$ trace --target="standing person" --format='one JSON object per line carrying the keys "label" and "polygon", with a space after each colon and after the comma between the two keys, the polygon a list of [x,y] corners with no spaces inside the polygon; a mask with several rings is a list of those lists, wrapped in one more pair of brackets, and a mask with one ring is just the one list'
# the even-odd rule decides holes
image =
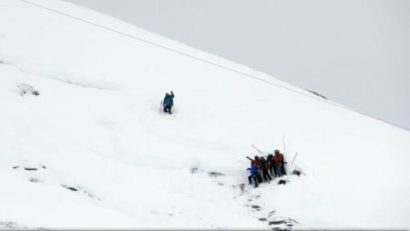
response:
{"label": "standing person", "polygon": [[274,163],[274,169],[276,178],[277,177],[281,177],[282,175],[282,162],[283,162],[282,158],[279,154],[279,150],[275,150],[275,154],[273,159]]}
{"label": "standing person", "polygon": [[251,167],[246,170],[250,170],[251,175],[248,177],[249,183],[250,184],[252,184],[252,179],[255,185],[255,188],[258,187],[257,170],[256,164],[255,161],[251,161]]}
{"label": "standing person", "polygon": [[163,101],[163,111],[165,112],[169,112],[167,113],[172,114],[173,101],[174,97],[175,97],[173,92],[171,90],[171,94],[167,93],[166,94]]}
{"label": "standing person", "polygon": [[260,156],[261,170],[263,178],[263,180],[267,182],[272,180],[272,178],[269,173],[269,170],[268,163],[263,156],[261,158]]}
{"label": "standing person", "polygon": [[284,165],[288,162],[285,162],[284,156],[279,150],[279,155],[281,159],[282,163],[281,161],[281,171],[282,175],[286,175],[287,174],[286,171],[286,166]]}
{"label": "standing person", "polygon": [[273,154],[269,154],[267,158],[267,162],[270,174],[272,177],[273,178],[275,177],[274,164],[274,159],[273,161],[274,157]]}
{"label": "standing person", "polygon": [[259,183],[262,183],[263,179],[262,181],[262,175],[261,164],[259,156],[256,155],[253,159],[247,156],[247,160],[248,159],[252,162],[250,163],[254,162],[257,170],[256,171],[256,177]]}

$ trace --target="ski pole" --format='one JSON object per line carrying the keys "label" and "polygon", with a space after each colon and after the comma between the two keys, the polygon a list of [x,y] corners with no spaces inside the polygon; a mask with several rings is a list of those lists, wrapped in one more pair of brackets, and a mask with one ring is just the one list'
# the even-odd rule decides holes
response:
{"label": "ski pole", "polygon": [[257,151],[261,154],[264,155],[265,155],[263,152],[254,145],[252,144],[251,146]]}
{"label": "ski pole", "polygon": [[163,105],[163,103],[161,99],[159,110],[159,113],[161,113]]}
{"label": "ski pole", "polygon": [[298,154],[297,151],[291,163],[293,165],[294,162]]}

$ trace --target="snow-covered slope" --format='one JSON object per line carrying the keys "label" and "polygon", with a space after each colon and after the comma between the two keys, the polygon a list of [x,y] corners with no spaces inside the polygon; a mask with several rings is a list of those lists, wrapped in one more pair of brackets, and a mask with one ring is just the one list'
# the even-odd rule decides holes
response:
{"label": "snow-covered slope", "polygon": [[[150,33],[112,18],[65,2],[40,0],[32,1],[1,0],[0,5],[0,173],[2,185],[0,196],[0,227],[17,228],[227,228],[257,228],[280,227],[290,224],[297,228],[410,228],[410,171],[407,167],[410,160],[410,132],[362,115],[261,73]],[[305,176],[288,176],[289,184],[278,186],[277,181],[254,188],[248,185],[246,168],[250,165],[244,156],[257,154],[251,143],[268,152],[278,149],[284,150],[289,163],[298,152],[295,163],[288,167],[303,169]],[[171,90],[176,94],[174,116],[159,113],[159,105],[165,92]],[[32,89],[39,91],[39,95],[29,94]],[[286,224],[275,224],[281,220]]]}

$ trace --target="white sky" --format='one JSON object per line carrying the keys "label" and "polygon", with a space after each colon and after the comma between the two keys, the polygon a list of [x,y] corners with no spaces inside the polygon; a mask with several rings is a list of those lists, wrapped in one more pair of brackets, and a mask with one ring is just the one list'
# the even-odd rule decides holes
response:
{"label": "white sky", "polygon": [[332,100],[346,105],[350,108],[410,129],[410,52],[410,0],[293,0],[288,1],[270,0],[109,0],[66,0],[113,16],[143,28],[208,52],[216,54],[259,70],[300,87],[317,91]]}

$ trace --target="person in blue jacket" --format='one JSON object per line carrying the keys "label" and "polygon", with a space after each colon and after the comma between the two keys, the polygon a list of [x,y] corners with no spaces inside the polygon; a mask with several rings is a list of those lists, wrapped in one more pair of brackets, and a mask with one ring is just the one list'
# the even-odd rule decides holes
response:
{"label": "person in blue jacket", "polygon": [[167,113],[172,114],[172,110],[174,95],[174,94],[171,90],[171,94],[167,93],[166,94],[163,101],[163,111],[165,112],[169,112]]}
{"label": "person in blue jacket", "polygon": [[251,161],[251,167],[246,170],[250,170],[251,175],[248,177],[249,183],[250,184],[252,184],[252,179],[255,185],[255,188],[258,187],[258,178],[257,180],[258,169],[256,164],[255,161]]}

